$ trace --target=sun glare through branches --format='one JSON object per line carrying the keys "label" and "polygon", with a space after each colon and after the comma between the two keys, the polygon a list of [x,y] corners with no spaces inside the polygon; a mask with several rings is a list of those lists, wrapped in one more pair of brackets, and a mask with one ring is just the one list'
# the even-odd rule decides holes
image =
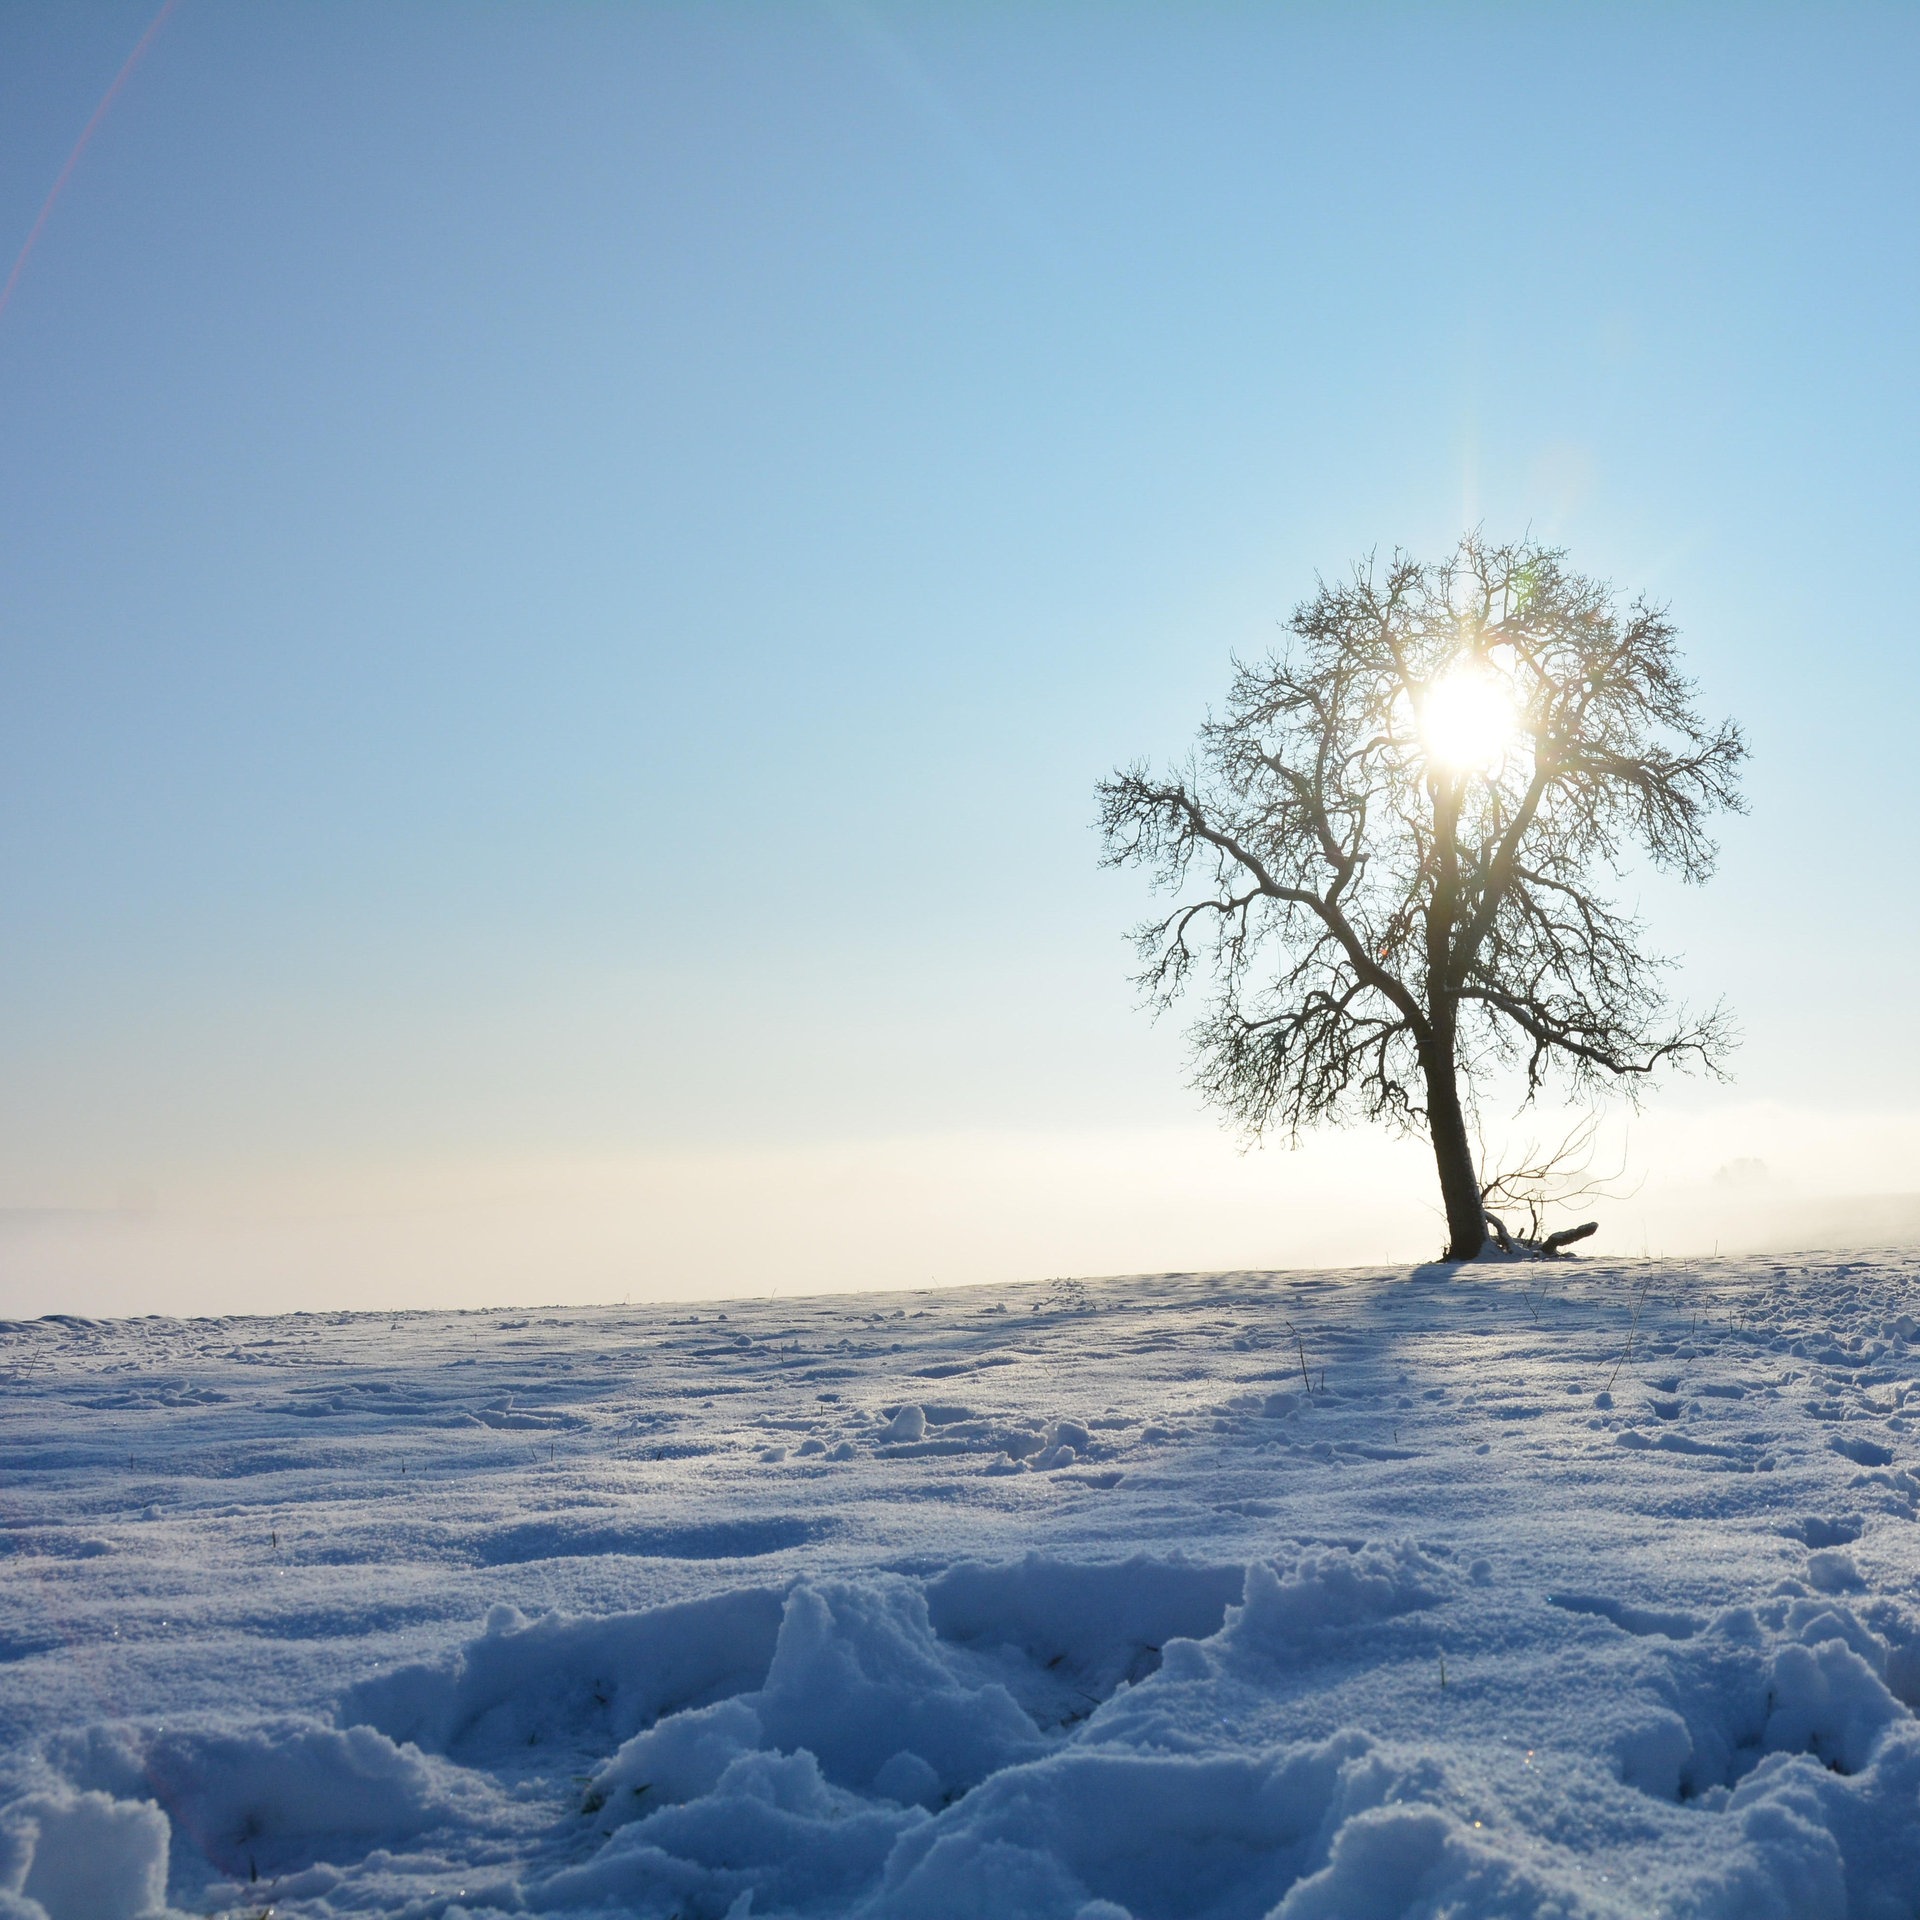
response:
{"label": "sun glare through branches", "polygon": [[1466,659],[1452,665],[1428,687],[1420,707],[1420,731],[1430,759],[1455,772],[1485,771],[1497,765],[1512,743],[1516,729],[1516,711],[1511,689],[1496,672],[1476,660]]}

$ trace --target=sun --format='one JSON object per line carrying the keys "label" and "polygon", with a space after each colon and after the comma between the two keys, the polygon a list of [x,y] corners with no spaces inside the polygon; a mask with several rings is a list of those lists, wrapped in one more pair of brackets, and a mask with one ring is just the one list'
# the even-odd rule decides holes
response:
{"label": "sun", "polygon": [[1498,763],[1513,740],[1516,718],[1511,693],[1501,678],[1477,661],[1462,659],[1430,683],[1420,705],[1420,730],[1430,759],[1457,772],[1484,771]]}

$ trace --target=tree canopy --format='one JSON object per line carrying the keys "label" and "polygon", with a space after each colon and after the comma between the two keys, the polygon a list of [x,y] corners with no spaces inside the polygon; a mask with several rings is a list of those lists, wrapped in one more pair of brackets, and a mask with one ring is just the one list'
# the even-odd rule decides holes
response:
{"label": "tree canopy", "polygon": [[1208,1004],[1193,1034],[1196,1085],[1252,1135],[1363,1116],[1426,1130],[1433,1141],[1449,1223],[1448,1258],[1472,1258],[1486,1233],[1465,1118],[1476,1081],[1501,1064],[1520,1068],[1529,1099],[1556,1073],[1574,1090],[1639,1085],[1666,1062],[1720,1068],[1733,1036],[1721,1007],[1696,1015],[1669,1002],[1665,960],[1649,950],[1641,922],[1601,891],[1638,859],[1697,883],[1714,869],[1713,816],[1742,807],[1737,778],[1747,749],[1735,724],[1702,722],[1666,609],[1574,574],[1560,550],[1467,537],[1445,562],[1366,561],[1295,609],[1284,649],[1260,663],[1236,662],[1224,712],[1206,722],[1187,762],[1163,774],[1136,763],[1099,786],[1106,864],[1141,864],[1178,904],[1136,930],[1143,989],[1158,1008],[1203,982]]}

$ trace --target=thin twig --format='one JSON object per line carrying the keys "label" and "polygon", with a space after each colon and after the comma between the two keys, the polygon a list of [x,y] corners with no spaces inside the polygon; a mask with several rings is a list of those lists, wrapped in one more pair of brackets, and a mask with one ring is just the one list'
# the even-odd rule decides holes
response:
{"label": "thin twig", "polygon": [[1606,1390],[1610,1393],[1621,1366],[1630,1358],[1637,1330],[1637,1322],[1652,1278],[1650,1274],[1636,1297],[1630,1322],[1629,1333],[1626,1345],[1612,1372],[1609,1376]]}
{"label": "thin twig", "polygon": [[1311,1396],[1313,1388],[1304,1353],[1304,1344],[1297,1328],[1289,1320],[1282,1322],[1295,1339],[1301,1373],[1306,1391]]}

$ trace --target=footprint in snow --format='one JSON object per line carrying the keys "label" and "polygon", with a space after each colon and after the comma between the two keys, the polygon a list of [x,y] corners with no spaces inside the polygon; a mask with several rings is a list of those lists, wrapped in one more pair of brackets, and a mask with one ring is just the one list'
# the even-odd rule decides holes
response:
{"label": "footprint in snow", "polygon": [[1657,1635],[1671,1639],[1687,1639],[1699,1632],[1704,1623],[1699,1617],[1682,1611],[1640,1607],[1606,1596],[1575,1593],[1549,1593],[1546,1597],[1550,1605],[1570,1613],[1601,1618],[1618,1628],[1637,1637]]}
{"label": "footprint in snow", "polygon": [[1860,1537],[1864,1525],[1858,1516],[1850,1515],[1828,1518],[1806,1514],[1781,1529],[1784,1534],[1815,1550],[1850,1545]]}

